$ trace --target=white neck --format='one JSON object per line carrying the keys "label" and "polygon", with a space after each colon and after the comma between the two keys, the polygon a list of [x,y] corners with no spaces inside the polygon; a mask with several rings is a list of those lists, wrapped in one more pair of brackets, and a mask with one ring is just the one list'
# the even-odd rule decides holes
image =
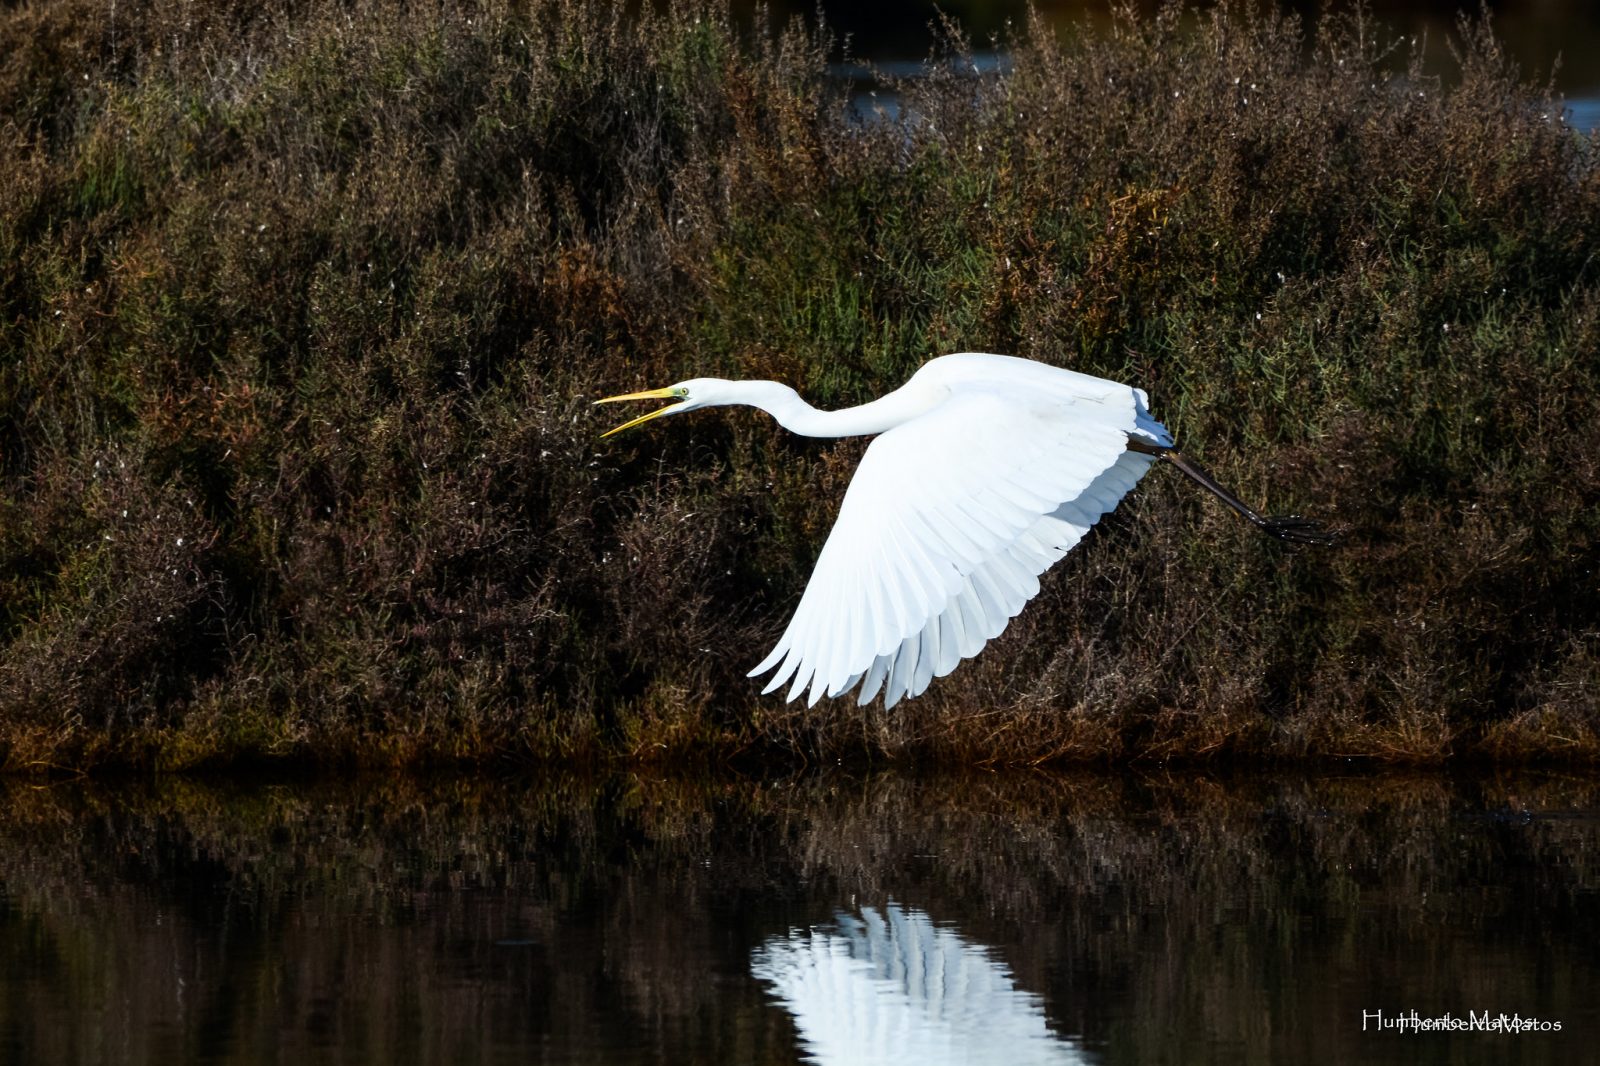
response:
{"label": "white neck", "polygon": [[790,432],[809,437],[840,437],[881,433],[926,412],[943,398],[931,390],[911,387],[910,383],[878,399],[859,406],[833,411],[815,409],[788,386],[772,381],[739,381],[726,383],[724,394],[711,403],[748,405],[764,410]]}

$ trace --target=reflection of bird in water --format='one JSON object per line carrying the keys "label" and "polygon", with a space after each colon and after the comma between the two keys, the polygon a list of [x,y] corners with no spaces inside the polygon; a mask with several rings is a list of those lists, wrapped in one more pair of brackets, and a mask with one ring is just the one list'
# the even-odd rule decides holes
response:
{"label": "reflection of bird in water", "polygon": [[948,927],[937,927],[926,913],[889,904],[884,911],[864,907],[859,916],[838,914],[832,926],[790,931],[787,935],[768,939],[753,955],[752,972],[768,985],[791,1013],[809,1059],[817,1064],[918,1064],[993,1063],[1008,1066],[1062,1066],[1090,1061],[1082,1049],[1049,1030],[1038,998],[1016,987],[1005,967]]}
{"label": "reflection of bird in water", "polygon": [[877,434],[857,469],[797,610],[778,644],[751,675],[775,671],[765,691],[789,684],[789,700],[809,690],[810,703],[860,686],[861,705],[884,691],[886,707],[920,693],[994,638],[1039,590],[1038,576],[1061,558],[1124,496],[1156,459],[1167,461],[1270,535],[1293,542],[1327,544],[1333,538],[1317,524],[1297,517],[1263,517],[1177,451],[1168,430],[1150,415],[1143,390],[1032,361],[986,354],[957,354],[928,361],[905,385],[870,403],[838,411],[818,411],[778,382],[701,379],[600,400],[671,399],[679,401],[610,430],[613,434],[660,416],[715,405],[741,404],[762,408],[792,432],[817,438]]}

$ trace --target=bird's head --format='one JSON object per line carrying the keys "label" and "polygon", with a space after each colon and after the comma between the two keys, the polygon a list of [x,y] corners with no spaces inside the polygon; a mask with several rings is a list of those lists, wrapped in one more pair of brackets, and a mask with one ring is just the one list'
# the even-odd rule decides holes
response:
{"label": "bird's head", "polygon": [[658,399],[679,401],[635,418],[602,434],[603,439],[661,416],[734,401],[728,393],[729,387],[738,383],[712,378],[698,378],[685,381],[663,388],[607,397],[593,402],[600,404],[624,401]]}

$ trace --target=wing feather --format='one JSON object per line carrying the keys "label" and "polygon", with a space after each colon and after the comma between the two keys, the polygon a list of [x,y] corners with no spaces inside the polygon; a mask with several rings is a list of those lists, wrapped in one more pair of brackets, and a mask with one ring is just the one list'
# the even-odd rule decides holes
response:
{"label": "wing feather", "polygon": [[962,626],[966,636],[961,651],[962,658],[971,658],[980,651],[988,639],[986,634],[987,626],[981,611],[981,605],[972,579],[969,574],[964,580],[963,593],[958,597],[957,605],[962,615]]}
{"label": "wing feather", "polygon": [[875,656],[872,666],[869,670],[863,683],[858,701],[858,705],[865,705],[875,698],[882,687],[886,678],[888,669],[892,664],[890,657],[885,655]]}
{"label": "wing feather", "polygon": [[944,676],[995,638],[1039,590],[1038,576],[1073,548],[1101,515],[1113,508],[1146,471],[1152,457],[1125,450],[1130,432],[1165,444],[1171,437],[1147,412],[1142,393],[1106,382],[1099,393],[1034,385],[1022,388],[972,386],[956,390],[934,409],[880,435],[866,451],[797,609],[782,637],[751,676],[774,670],[764,692],[789,685],[788,698],[838,696],[861,684],[858,701],[864,705],[882,692],[886,707],[923,692],[935,677]]}
{"label": "wing feather", "polygon": [[961,649],[966,643],[959,597],[952,597],[951,603],[947,605],[940,617],[941,632],[939,660],[935,670],[935,676],[945,676],[954,670],[961,660]]}
{"label": "wing feather", "polygon": [[916,665],[919,642],[917,635],[913,634],[904,639],[896,656],[896,661],[888,683],[888,691],[886,695],[886,707],[892,707],[910,687],[912,674]]}

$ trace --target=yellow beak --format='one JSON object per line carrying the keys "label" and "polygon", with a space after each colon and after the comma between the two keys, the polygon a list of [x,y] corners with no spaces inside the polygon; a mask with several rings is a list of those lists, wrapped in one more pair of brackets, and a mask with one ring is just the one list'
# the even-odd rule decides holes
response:
{"label": "yellow beak", "polygon": [[[655,399],[676,399],[678,394],[671,388],[657,389],[613,396],[594,401],[596,405],[606,403],[634,400]],[[675,404],[661,408],[633,419],[602,434],[601,439],[617,434],[677,409],[682,404]]]}

